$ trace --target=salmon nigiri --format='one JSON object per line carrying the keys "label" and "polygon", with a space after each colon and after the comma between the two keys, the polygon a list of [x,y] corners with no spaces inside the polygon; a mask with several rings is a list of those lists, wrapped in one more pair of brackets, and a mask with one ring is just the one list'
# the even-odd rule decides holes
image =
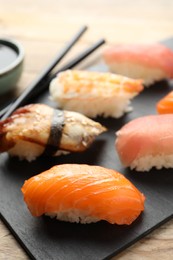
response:
{"label": "salmon nigiri", "polygon": [[157,112],[160,114],[172,114],[173,112],[173,91],[172,91],[169,93],[164,97],[157,103]]}
{"label": "salmon nigiri", "polygon": [[121,174],[116,171],[98,166],[94,166],[75,164],[65,164],[61,165],[55,166],[44,172],[31,178],[25,182],[22,188],[24,199],[29,209],[33,216],[40,216],[44,214],[55,217],[59,220],[80,223],[89,223],[104,220],[112,224],[131,224],[140,214],[144,209],[144,203],[145,197],[134,185]]}
{"label": "salmon nigiri", "polygon": [[173,114],[166,114],[164,115],[153,115],[141,117],[133,120],[128,123],[121,128],[117,133],[117,138],[115,143],[118,154],[123,165],[132,169],[136,169],[138,171],[149,171],[153,166],[160,170],[162,167],[169,168],[173,168]]}
{"label": "salmon nigiri", "polygon": [[122,76],[109,73],[105,73],[89,71],[68,70],[58,74],[56,78],[54,78],[50,84],[50,93],[53,100],[57,102],[58,107],[66,110],[70,110],[74,111],[79,112],[89,117],[103,116],[104,117],[113,117],[117,118],[122,116],[126,112],[131,111],[130,101],[136,96],[143,90],[142,81],[140,80],[135,80]]}
{"label": "salmon nigiri", "polygon": [[111,72],[117,73],[122,75],[136,79],[140,78],[144,80],[144,85],[148,86],[156,81],[158,81],[167,78],[173,78],[173,51],[161,44],[155,43],[151,44],[127,44],[117,45],[110,47],[106,49],[103,55],[105,61],[109,67]]}

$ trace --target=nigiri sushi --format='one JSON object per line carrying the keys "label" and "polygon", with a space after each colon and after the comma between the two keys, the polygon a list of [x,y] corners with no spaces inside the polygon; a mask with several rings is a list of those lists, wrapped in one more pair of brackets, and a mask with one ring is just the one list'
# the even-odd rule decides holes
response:
{"label": "nigiri sushi", "polygon": [[112,224],[131,224],[140,214],[144,209],[144,203],[145,197],[134,185],[121,174],[114,170],[108,169],[98,166],[91,166],[83,164],[63,164],[61,165],[55,166],[46,171],[27,180],[21,189],[26,203],[32,215],[38,217],[44,214],[57,218],[57,220],[81,223],[89,223],[104,220]]}
{"label": "nigiri sushi", "polygon": [[50,94],[52,99],[57,102],[59,108],[75,111],[82,113],[89,117],[103,116],[104,117],[113,117],[117,118],[122,116],[126,112],[131,110],[130,104],[130,100],[143,90],[143,87],[140,80],[133,80],[122,76],[109,73],[94,72],[88,71],[67,70],[58,74],[56,78],[54,78],[50,84]]}
{"label": "nigiri sushi", "polygon": [[153,166],[157,169],[161,169],[162,167],[169,168],[173,168],[173,114],[167,114],[163,115],[153,115],[141,117],[133,120],[128,123],[121,128],[117,133],[117,138],[115,144],[119,157],[123,165],[132,169],[136,169],[138,171],[149,171]]}
{"label": "nigiri sushi", "polygon": [[157,112],[160,114],[173,114],[173,91],[172,91],[169,93],[164,97],[157,103]]}
{"label": "nigiri sushi", "polygon": [[0,153],[8,151],[12,155],[18,156],[27,160],[30,161],[41,155],[59,155],[59,153],[76,152],[81,152],[87,149],[98,135],[107,130],[102,125],[88,118],[81,114],[74,112],[58,110],[43,104],[30,104],[17,110],[8,118],[0,122]]}
{"label": "nigiri sushi", "polygon": [[128,44],[116,45],[108,48],[103,52],[103,57],[111,72],[117,73],[122,75],[136,79],[140,78],[144,80],[144,85],[148,86],[154,82],[168,78],[173,78],[173,51],[168,48],[164,45],[155,43],[156,44]]}

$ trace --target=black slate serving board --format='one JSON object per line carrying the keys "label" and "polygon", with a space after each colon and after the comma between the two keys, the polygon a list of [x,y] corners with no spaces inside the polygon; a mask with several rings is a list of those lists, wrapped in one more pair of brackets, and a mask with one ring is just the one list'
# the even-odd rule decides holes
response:
{"label": "black slate serving board", "polygon": [[[100,122],[108,128],[109,131],[98,137],[89,150],[80,154],[74,154],[52,158],[40,158],[31,163],[24,161],[20,161],[16,158],[9,158],[7,154],[0,155],[0,206],[2,219],[32,259],[45,259],[72,260],[80,259],[84,260],[88,259],[93,260],[108,259],[117,254],[165,222],[172,218],[173,214],[173,169],[152,170],[147,173],[142,173],[123,168],[119,160],[114,147],[115,133],[120,127],[130,120],[143,115],[154,114],[156,113],[155,105],[157,101],[170,91],[173,86],[171,82],[162,81],[147,89],[141,94],[133,100],[133,112],[127,114],[120,119],[110,119],[97,118],[96,120]],[[109,168],[113,168],[124,174],[146,196],[145,210],[137,220],[129,226],[124,226],[112,225],[103,221],[93,224],[82,225],[62,222],[46,217],[35,218],[31,216],[23,201],[23,198],[20,189],[26,179],[47,169],[56,164],[62,163],[85,163],[93,165],[100,165]],[[48,98],[48,92],[46,92],[38,98],[30,102],[40,102],[55,106]],[[107,70],[105,66],[102,62],[89,69],[102,71]],[[173,38],[164,42],[168,46],[173,48]]]}

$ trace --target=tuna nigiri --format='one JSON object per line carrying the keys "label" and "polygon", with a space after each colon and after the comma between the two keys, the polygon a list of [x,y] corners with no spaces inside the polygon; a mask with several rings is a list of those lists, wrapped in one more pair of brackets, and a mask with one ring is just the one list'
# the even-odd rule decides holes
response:
{"label": "tuna nigiri", "polygon": [[165,115],[153,115],[141,117],[133,120],[122,127],[117,133],[117,138],[115,143],[118,154],[123,165],[132,169],[136,169],[138,171],[149,171],[152,167],[156,167],[157,169],[161,169],[162,167],[169,168],[173,168],[173,115],[169,114]]}
{"label": "tuna nigiri", "polygon": [[161,44],[125,44],[123,45],[116,45],[106,49],[103,55],[105,61],[109,67],[111,72],[117,73],[122,75],[136,79],[140,78],[144,80],[144,84],[147,86],[157,81],[167,78],[173,78],[173,51]]}
{"label": "tuna nigiri", "polygon": [[99,166],[95,166],[72,164],[64,164],[62,165],[55,166],[48,170],[27,180],[21,189],[23,193],[25,201],[32,215],[37,217],[45,214],[63,221],[82,223],[87,223],[96,222],[101,220],[105,220],[112,224],[131,224],[140,214],[144,209],[144,203],[145,197],[134,185],[121,174],[114,170],[104,168]]}
{"label": "tuna nigiri", "polygon": [[173,91],[171,91],[171,92],[161,99],[157,104],[157,112],[160,114],[173,114]]}
{"label": "tuna nigiri", "polygon": [[107,130],[101,124],[90,119],[79,113],[54,109],[44,104],[31,104],[18,109],[12,115],[12,116],[0,122],[0,153],[8,151],[12,155],[19,156],[20,158],[24,158],[30,161],[43,154],[46,155],[59,155],[60,153],[75,152],[81,152],[86,150],[91,145],[96,136]]}
{"label": "tuna nigiri", "polygon": [[88,71],[83,71],[69,70],[59,73],[52,81],[50,85],[50,93],[53,100],[57,102],[59,108],[75,111],[82,113],[89,117],[103,116],[104,117],[113,117],[117,118],[122,116],[126,112],[131,110],[130,104],[130,100],[133,98],[143,90],[143,87],[140,80],[133,80],[122,76],[109,73],[94,72]]}

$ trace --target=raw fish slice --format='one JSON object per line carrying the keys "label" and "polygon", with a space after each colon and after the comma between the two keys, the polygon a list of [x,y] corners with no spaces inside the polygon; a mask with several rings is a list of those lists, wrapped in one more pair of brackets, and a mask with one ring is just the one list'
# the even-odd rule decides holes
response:
{"label": "raw fish slice", "polygon": [[123,165],[132,169],[136,169],[138,171],[149,171],[152,167],[156,167],[157,169],[161,169],[162,167],[169,168],[173,168],[173,115],[169,114],[170,115],[153,115],[141,117],[133,120],[122,127],[117,133],[117,138],[115,143],[118,154]]}
{"label": "raw fish slice", "polygon": [[105,61],[109,67],[111,72],[117,73],[122,75],[136,79],[140,78],[144,80],[144,84],[147,86],[157,81],[167,78],[173,78],[173,51],[166,47],[160,44],[129,44],[125,45],[116,45],[106,49],[103,55]]}
{"label": "raw fish slice", "polygon": [[95,166],[71,164],[65,164],[52,167],[52,168],[38,175],[31,178],[25,182],[22,188],[24,199],[29,209],[33,216],[40,216],[44,214],[49,215],[63,221],[86,223],[96,222],[100,220],[105,220],[113,224],[131,224],[139,215],[144,209],[144,203],[145,197],[134,185],[121,174],[113,170],[104,168],[99,166]]}
{"label": "raw fish slice", "polygon": [[157,104],[157,112],[160,114],[172,114],[173,112],[173,91],[171,91],[171,92],[161,99]]}
{"label": "raw fish slice", "polygon": [[60,153],[77,152],[85,151],[92,143],[97,136],[107,130],[102,125],[88,118],[81,114],[74,112],[58,110],[43,104],[31,104],[16,110],[11,117],[0,122],[0,153],[7,151],[12,155],[19,156],[20,158],[24,158],[30,161],[43,154],[46,155],[59,155]]}
{"label": "raw fish slice", "polygon": [[50,93],[53,100],[57,102],[58,107],[68,110],[76,111],[91,117],[101,116],[106,117],[113,117],[117,118],[122,116],[126,112],[131,110],[130,104],[130,100],[140,93],[143,89],[143,87],[140,80],[133,80],[129,78],[109,73],[94,72],[88,71],[83,71],[70,70],[59,73],[55,79],[53,79],[50,85]]}

